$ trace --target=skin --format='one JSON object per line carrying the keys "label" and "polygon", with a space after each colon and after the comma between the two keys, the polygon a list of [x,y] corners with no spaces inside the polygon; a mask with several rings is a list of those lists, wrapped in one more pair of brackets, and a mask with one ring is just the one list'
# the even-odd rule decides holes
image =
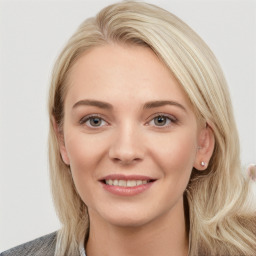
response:
{"label": "skin", "polygon": [[[99,255],[188,255],[188,235],[185,230],[185,225],[183,203],[183,193],[186,188],[193,167],[203,171],[208,165],[200,166],[201,161],[209,162],[214,146],[214,139],[211,129],[204,124],[198,124],[190,102],[177,81],[170,72],[150,49],[145,47],[109,44],[104,46],[96,47],[80,57],[72,68],[69,78],[69,85],[64,108],[65,112],[62,138],[60,142],[61,154],[64,162],[70,166],[76,188],[83,201],[88,207],[90,222],[90,231],[86,249],[88,256]],[[150,188],[134,196],[118,196],[107,191],[99,180],[110,174],[139,175],[147,175],[155,180]],[[166,105],[144,109],[144,103],[152,101],[173,101],[174,105]],[[112,109],[109,109],[83,104],[88,99],[112,104]],[[96,127],[92,119],[87,119],[88,115],[101,115],[95,122],[100,125]],[[160,126],[155,117],[161,114],[167,115]]]}

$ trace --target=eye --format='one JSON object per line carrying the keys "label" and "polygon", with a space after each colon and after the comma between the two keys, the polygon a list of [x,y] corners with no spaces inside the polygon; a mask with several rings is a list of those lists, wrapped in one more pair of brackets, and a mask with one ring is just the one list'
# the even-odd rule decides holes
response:
{"label": "eye", "polygon": [[154,126],[161,127],[165,127],[171,125],[171,123],[176,123],[177,121],[174,117],[167,115],[161,114],[159,114],[153,118],[148,124]]}
{"label": "eye", "polygon": [[98,128],[106,125],[108,123],[105,121],[100,117],[96,115],[91,115],[93,116],[86,116],[81,119],[79,123],[82,124],[84,124],[91,128]]}

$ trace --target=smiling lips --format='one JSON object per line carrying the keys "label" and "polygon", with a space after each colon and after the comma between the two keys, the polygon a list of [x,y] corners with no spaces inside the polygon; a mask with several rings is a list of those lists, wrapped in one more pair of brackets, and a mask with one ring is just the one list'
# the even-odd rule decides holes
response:
{"label": "smiling lips", "polygon": [[151,181],[147,180],[126,180],[128,181],[124,180],[113,180],[109,179],[104,182],[108,185],[116,186],[127,187],[133,187],[138,186],[144,184],[146,184]]}
{"label": "smiling lips", "polygon": [[132,175],[134,176],[114,175],[108,175],[99,181],[103,184],[103,188],[109,192],[110,192],[116,195],[123,196],[133,196],[141,193],[150,188],[154,182],[156,180],[149,177],[144,176]]}

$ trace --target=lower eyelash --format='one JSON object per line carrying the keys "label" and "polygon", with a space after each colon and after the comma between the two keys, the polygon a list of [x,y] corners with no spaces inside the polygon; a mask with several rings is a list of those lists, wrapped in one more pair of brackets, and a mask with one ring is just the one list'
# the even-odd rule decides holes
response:
{"label": "lower eyelash", "polygon": [[[154,118],[159,117],[164,117],[170,120],[171,122],[171,123],[175,124],[179,121],[174,117],[166,114],[157,113],[159,114],[154,115],[149,122],[153,120]],[[92,118],[99,118],[104,121],[106,122],[100,115],[96,114],[91,114],[93,115],[89,115],[84,117],[79,120],[79,124],[81,124],[81,125],[85,123]],[[167,126],[162,126],[165,127]],[[160,125],[159,127],[161,127]]]}
{"label": "lower eyelash", "polygon": [[83,124],[92,118],[96,117],[97,118],[101,118],[99,119],[104,120],[100,115],[94,114],[92,115],[86,116],[82,118],[79,120],[79,124]]}
{"label": "lower eyelash", "polygon": [[179,121],[177,119],[172,116],[165,114],[157,114],[154,116],[153,117],[150,121],[157,117],[163,117],[169,119],[172,123],[176,123]]}

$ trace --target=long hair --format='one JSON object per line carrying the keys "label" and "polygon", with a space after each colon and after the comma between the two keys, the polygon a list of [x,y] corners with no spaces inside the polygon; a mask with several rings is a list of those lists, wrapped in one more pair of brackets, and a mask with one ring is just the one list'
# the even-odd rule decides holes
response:
{"label": "long hair", "polygon": [[54,131],[53,118],[57,123],[59,131],[62,131],[64,112],[64,103],[69,83],[68,79],[71,68],[81,55],[92,48],[114,42],[125,44],[142,45],[150,48],[169,69],[176,78],[193,105],[196,117],[205,120],[212,129],[215,137],[215,148],[207,169],[203,173],[193,169],[190,180],[184,195],[188,203],[189,209],[188,215],[190,238],[190,255],[256,255],[256,228],[255,211],[250,194],[250,181],[242,174],[240,160],[239,140],[228,89],[223,73],[214,55],[201,38],[187,25],[174,15],[156,6],[144,3],[128,1],[105,7],[96,17],[85,20],[70,39],[58,58],[54,67],[49,96],[49,112],[50,120],[49,143],[49,155],[51,184],[54,202],[62,227],[58,234],[56,255],[76,255],[78,248],[78,244],[88,236],[89,228],[89,219],[86,206],[76,191],[69,168],[62,160],[59,148],[57,135]]}

